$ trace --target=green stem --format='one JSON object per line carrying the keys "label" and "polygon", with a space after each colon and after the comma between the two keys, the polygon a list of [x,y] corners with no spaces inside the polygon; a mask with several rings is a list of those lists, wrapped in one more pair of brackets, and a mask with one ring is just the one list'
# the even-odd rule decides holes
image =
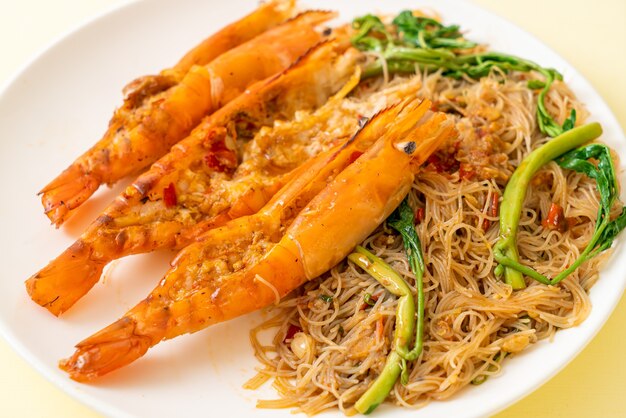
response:
{"label": "green stem", "polygon": [[[602,132],[601,126],[597,123],[592,123],[570,130],[554,138],[528,155],[517,168],[511,177],[506,187],[500,207],[500,237],[494,249],[494,256],[497,262],[504,267],[503,271],[506,283],[510,284],[515,289],[525,288],[525,284],[522,273],[544,283],[546,278],[533,270],[520,264],[516,238],[523,203],[529,183],[537,171],[546,164],[561,155],[575,148],[600,136]],[[497,272],[502,272],[502,268],[498,268]],[[549,284],[554,284],[548,278]]]}
{"label": "green stem", "polygon": [[[428,65],[421,63],[406,61],[387,60],[386,64],[388,73],[391,74],[415,74],[416,70],[416,65],[421,70],[436,71],[439,67],[436,65]],[[379,76],[383,74],[383,66],[382,61],[378,60],[362,70],[362,79],[364,79]]]}
{"label": "green stem", "polygon": [[592,250],[595,248],[595,247],[598,240],[608,225],[608,219],[606,219],[601,222],[600,227],[596,231],[592,239],[584,250],[576,260],[568,268],[557,275],[557,276],[550,280],[550,284],[557,284],[568,276],[574,271],[583,263],[598,254]]}
{"label": "green stem", "polygon": [[406,360],[413,361],[417,359],[421,353],[423,348],[424,323],[425,311],[425,296],[423,286],[423,277],[425,268],[425,264],[422,252],[421,245],[414,223],[414,213],[406,198],[387,220],[388,225],[400,233],[403,239],[404,246],[411,269],[415,276],[415,281],[417,293],[417,319],[414,348],[408,352],[404,347],[398,349],[401,356]]}
{"label": "green stem", "polygon": [[361,246],[357,246],[355,252],[348,256],[349,260],[367,272],[391,293],[399,298],[397,303],[395,331],[393,344],[395,349],[388,356],[384,369],[374,382],[355,404],[355,409],[362,414],[369,414],[387,397],[401,372],[407,371],[402,352],[407,353],[413,334],[415,323],[415,306],[410,288],[397,272],[382,260]]}
{"label": "green stem", "polygon": [[[488,75],[495,66],[505,72],[512,71],[519,71],[523,72],[536,71],[545,76],[545,81],[539,94],[536,113],[538,124],[541,131],[552,137],[558,136],[566,129],[555,121],[547,110],[545,103],[545,98],[555,80],[563,78],[556,70],[545,68],[531,61],[511,55],[493,52],[459,55],[448,49],[443,48],[409,47],[388,43],[382,52],[389,73],[414,73],[416,64],[422,70],[432,71],[442,69],[444,76],[458,79],[465,75],[475,79],[479,79]],[[363,78],[377,76],[383,73],[383,63],[378,60],[364,69]]]}
{"label": "green stem", "polygon": [[357,401],[354,406],[359,413],[366,415],[374,411],[386,398],[391,391],[402,370],[402,360],[400,356],[396,351],[392,351],[387,358],[385,365],[381,373],[368,389]]}

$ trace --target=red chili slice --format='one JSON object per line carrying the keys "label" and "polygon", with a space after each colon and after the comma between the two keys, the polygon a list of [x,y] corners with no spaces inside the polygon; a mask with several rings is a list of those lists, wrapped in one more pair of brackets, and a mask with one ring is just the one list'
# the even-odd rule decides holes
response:
{"label": "red chili slice", "polygon": [[499,197],[500,197],[498,192],[494,192],[492,195],[490,211],[490,215],[495,218],[498,214],[499,202]]}
{"label": "red chili slice", "polygon": [[[366,302],[363,302],[360,307],[360,310],[364,310],[372,306]],[[375,294],[377,295],[371,295],[369,299],[373,302],[376,302],[380,296],[380,294]]]}
{"label": "red chili slice", "polygon": [[[499,197],[499,192],[494,192],[491,197],[491,200],[487,209],[487,214],[492,217],[498,217]],[[484,219],[482,225],[482,229],[486,232],[490,227],[492,222],[488,219]]]}
{"label": "red chili slice", "polygon": [[425,211],[423,207],[420,207],[416,209],[414,216],[414,223],[417,224],[421,223],[423,220],[425,215]]}
{"label": "red chili slice", "polygon": [[177,205],[177,196],[175,186],[172,182],[167,187],[163,189],[163,198],[165,205],[169,208]]}
{"label": "red chili slice", "polygon": [[225,149],[211,152],[204,157],[205,164],[211,169],[219,172],[223,172],[235,169],[237,165],[236,157],[235,153],[229,150]]}
{"label": "red chili slice", "polygon": [[283,342],[287,342],[288,340],[292,340],[294,337],[298,332],[302,332],[302,328],[298,326],[291,324],[290,324],[284,339]]}
{"label": "red chili slice", "polygon": [[428,166],[431,167],[438,173],[446,172],[449,173],[456,171],[459,167],[458,161],[455,159],[453,154],[446,154],[439,152],[441,153],[433,154],[427,159]]}
{"label": "red chili slice", "polygon": [[474,177],[475,173],[472,169],[467,167],[467,165],[463,164],[460,165],[459,173],[459,177],[464,180],[470,180]]}
{"label": "red chili slice", "polygon": [[559,205],[553,202],[550,207],[547,218],[542,221],[542,226],[547,229],[552,230],[557,230],[560,232],[565,232],[569,226],[569,221],[565,218],[563,208]]}
{"label": "red chili slice", "polygon": [[214,170],[219,168],[220,165],[215,154],[211,153],[208,153],[204,158],[205,163],[209,168]]}

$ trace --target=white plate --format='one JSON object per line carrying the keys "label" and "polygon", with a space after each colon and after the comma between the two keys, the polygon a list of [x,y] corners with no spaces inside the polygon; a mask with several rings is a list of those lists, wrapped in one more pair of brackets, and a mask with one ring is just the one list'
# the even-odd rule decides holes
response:
{"label": "white plate", "polygon": [[[56,368],[57,360],[72,353],[73,344],[113,321],[148,293],[164,272],[171,254],[164,252],[127,258],[114,266],[107,278],[60,320],[33,304],[27,296],[22,282],[66,248],[119,188],[101,191],[61,231],[52,229],[43,215],[36,191],[102,135],[113,109],[121,103],[121,87],[138,75],[154,73],[176,62],[188,48],[226,23],[234,20],[255,7],[255,0],[233,0],[225,2],[155,0],[130,4],[89,23],[40,55],[0,95],[0,189],[4,198],[1,220],[3,235],[0,252],[5,256],[0,291],[0,327],[6,339],[38,370],[65,391],[107,415],[161,417],[228,414],[232,416],[291,416],[288,411],[256,410],[255,399],[275,396],[270,387],[256,392],[242,390],[241,385],[254,374],[255,361],[248,339],[248,328],[260,321],[260,315],[253,315],[213,327],[205,331],[160,344],[139,361],[90,385],[77,384]],[[620,243],[591,293],[593,311],[581,326],[558,333],[553,343],[543,342],[506,363],[503,374],[479,387],[468,389],[447,402],[435,402],[419,412],[420,417],[477,417],[492,414],[534,390],[565,366],[595,335],[616,305],[626,284],[626,276],[619,272],[625,268],[626,247]],[[346,2],[308,0],[307,4],[322,8],[340,9],[342,20],[368,12],[395,12],[407,8],[430,7],[440,12],[446,22],[461,24],[474,39],[492,44],[492,49],[508,52],[557,68],[605,131],[603,140],[626,156],[626,139],[606,104],[579,73],[540,42],[512,24],[463,1],[386,1],[383,6],[374,0]],[[385,405],[381,409],[389,416],[407,416],[415,412]]]}

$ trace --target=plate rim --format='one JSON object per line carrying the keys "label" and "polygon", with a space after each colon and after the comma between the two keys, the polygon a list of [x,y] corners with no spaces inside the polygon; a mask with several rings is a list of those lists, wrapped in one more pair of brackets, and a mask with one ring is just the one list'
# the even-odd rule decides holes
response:
{"label": "plate rim", "polygon": [[[135,416],[96,396],[82,391],[68,379],[52,373],[53,368],[41,360],[21,341],[15,336],[4,317],[0,317],[0,334],[15,352],[47,380],[66,394],[86,406],[105,416],[126,417]],[[122,0],[115,4],[107,6],[70,27],[54,37],[35,52],[9,76],[0,86],[0,102],[4,99],[5,94],[40,60],[48,54],[53,54],[56,48],[96,22],[113,16],[134,7],[141,7],[147,2],[140,0]],[[595,319],[597,323],[585,340],[577,339],[576,349],[567,356],[559,360],[556,367],[550,367],[550,373],[543,374],[539,385],[520,391],[516,391],[513,395],[494,400],[487,413],[496,414],[536,391],[558,374],[580,354],[605,326],[621,299],[626,289],[626,279],[624,279],[616,296],[600,318]],[[538,37],[500,14],[472,1],[462,0],[443,0],[452,4],[458,3],[464,4],[503,22],[521,32],[528,38],[540,44],[552,55],[565,63],[570,76],[577,79],[583,87],[596,95],[606,112],[602,114],[602,119],[614,125],[620,137],[616,140],[626,143],[625,131],[612,109],[595,87],[577,68]],[[625,246],[623,237],[611,247],[615,253],[617,247]],[[613,261],[617,254],[611,254],[607,264]],[[604,265],[600,272],[606,269],[608,265]],[[300,0],[305,5],[307,0]],[[588,294],[594,291],[593,286]],[[561,332],[577,328],[573,327]],[[480,415],[471,414],[467,417]]]}

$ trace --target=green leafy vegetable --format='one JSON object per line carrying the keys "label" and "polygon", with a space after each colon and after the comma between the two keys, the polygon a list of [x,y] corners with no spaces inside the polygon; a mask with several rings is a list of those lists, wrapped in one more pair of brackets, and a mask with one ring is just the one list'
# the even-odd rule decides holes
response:
{"label": "green leafy vegetable", "polygon": [[576,110],[572,108],[570,115],[564,122],[562,127],[563,131],[567,131],[573,129],[575,125],[576,119]]}
{"label": "green leafy vegetable", "polygon": [[[611,246],[615,238],[626,226],[626,207],[622,208],[620,215],[613,222],[610,218],[611,209],[618,197],[618,186],[609,148],[601,144],[590,144],[577,149],[575,148],[600,136],[602,129],[598,123],[591,123],[568,131],[553,139],[528,155],[514,172],[505,190],[500,211],[500,238],[494,249],[494,257],[500,265],[496,269],[496,274],[505,274],[505,280],[516,289],[525,287],[522,273],[544,284],[553,285],[564,279],[586,261],[594,257]],[[522,264],[518,260],[516,237],[521,209],[528,185],[536,171],[551,160],[555,160],[561,167],[582,173],[595,180],[601,201],[594,233],[589,243],[577,259],[565,270],[551,279]]]}
{"label": "green leafy vegetable", "polygon": [[361,50],[382,51],[386,44],[393,41],[392,37],[387,31],[382,21],[375,15],[368,14],[364,16],[354,19],[352,23],[353,28],[359,30],[351,39],[353,45]]}
{"label": "green leafy vegetable", "polygon": [[332,302],[333,298],[332,296],[324,294],[320,294],[322,295],[319,295],[319,299],[320,299],[325,302],[328,303]]}
{"label": "green leafy vegetable", "polygon": [[342,336],[345,334],[345,331],[342,325],[339,325],[338,332],[339,335]]}
{"label": "green leafy vegetable", "polygon": [[377,300],[374,300],[371,294],[367,293],[364,296],[364,303],[370,306],[374,306],[376,301]]}
{"label": "green leafy vegetable", "polygon": [[[601,201],[594,233],[588,245],[570,267],[553,279],[551,283],[558,282],[566,277],[583,263],[611,247],[614,239],[626,226],[626,207],[622,207],[622,211],[616,219],[611,222],[610,215],[611,209],[618,198],[619,192],[615,171],[609,148],[602,144],[591,144],[569,152],[555,160],[560,167],[585,174],[596,182]],[[589,161],[595,161],[595,164]]]}
{"label": "green leafy vegetable", "polygon": [[485,77],[495,68],[506,73],[510,71],[530,72],[535,71],[544,77],[545,81],[533,80],[529,81],[529,87],[542,89],[538,95],[537,118],[540,130],[551,137],[555,137],[573,127],[575,123],[575,112],[570,115],[563,125],[559,125],[549,113],[545,105],[545,97],[554,81],[562,79],[562,75],[553,69],[543,67],[531,61],[511,55],[495,52],[482,52],[476,53],[472,50],[478,45],[464,39],[458,25],[445,26],[432,18],[414,16],[411,11],[404,11],[395,17],[392,23],[393,32],[389,30],[379,18],[373,15],[367,15],[353,20],[353,27],[358,30],[351,40],[354,46],[363,51],[373,51],[379,53],[383,61],[379,60],[364,69],[363,77],[379,76],[386,68],[389,73],[414,73],[417,67],[430,71],[441,70],[444,76],[458,79],[465,76],[475,79]]}
{"label": "green leafy vegetable", "polygon": [[414,16],[410,11],[406,10],[394,18],[393,23],[397,28],[400,35],[405,43],[422,48],[450,48],[465,49],[475,47],[477,44],[463,40],[459,25],[445,26],[431,18]]}

